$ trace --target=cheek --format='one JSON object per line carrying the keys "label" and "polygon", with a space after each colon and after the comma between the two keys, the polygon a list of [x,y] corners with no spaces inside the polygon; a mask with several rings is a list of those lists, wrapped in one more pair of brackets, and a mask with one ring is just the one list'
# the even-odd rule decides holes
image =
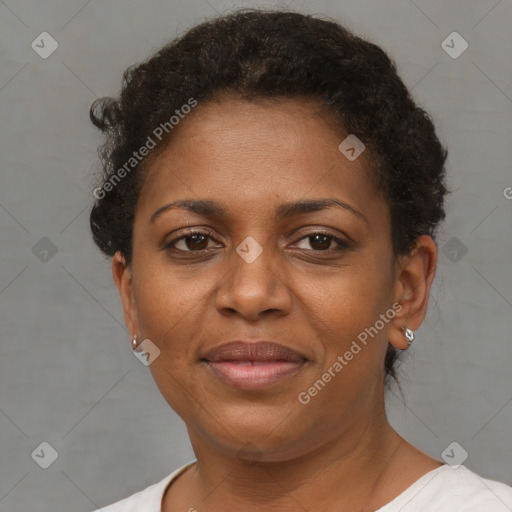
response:
{"label": "cheek", "polygon": [[340,404],[347,398],[347,389],[351,389],[350,394],[358,390],[364,394],[380,382],[382,375],[384,357],[387,345],[387,332],[390,322],[383,322],[380,315],[385,314],[391,306],[392,280],[385,263],[370,257],[360,258],[358,263],[339,270],[336,275],[308,287],[309,307],[307,314],[312,329],[322,346],[322,352],[318,351],[318,378],[323,376],[331,382],[328,390],[318,402],[322,403],[329,396]]}
{"label": "cheek", "polygon": [[191,413],[190,403],[193,375],[190,366],[194,359],[195,337],[200,331],[200,320],[202,315],[199,309],[207,292],[207,284],[202,280],[179,277],[163,265],[158,264],[148,265],[140,268],[136,285],[137,313],[142,336],[151,340],[160,349],[160,354],[149,367],[157,388],[171,408],[186,421]]}
{"label": "cheek", "polygon": [[307,287],[303,290],[302,297],[307,297],[308,315],[316,323],[315,327],[319,332],[326,331],[343,339],[357,335],[361,330],[375,322],[388,306],[388,301],[391,291],[391,281],[388,274],[373,263],[364,264],[361,260],[360,265],[355,265],[338,270],[336,274],[324,279],[309,280]]}
{"label": "cheek", "polygon": [[171,334],[173,330],[180,331],[189,322],[195,318],[198,306],[203,302],[214,282],[211,273],[206,273],[200,278],[192,269],[182,269],[166,264],[165,259],[158,255],[149,255],[145,258],[141,258],[141,263],[134,273],[137,279],[134,283],[139,321],[147,336],[151,334],[161,340],[165,339],[164,333]]}

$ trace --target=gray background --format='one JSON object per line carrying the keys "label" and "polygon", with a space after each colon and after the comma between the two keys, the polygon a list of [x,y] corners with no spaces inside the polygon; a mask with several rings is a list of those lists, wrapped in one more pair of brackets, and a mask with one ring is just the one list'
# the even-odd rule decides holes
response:
{"label": "gray background", "polygon": [[[133,356],[109,265],[93,244],[87,227],[99,135],[88,121],[88,109],[94,98],[117,93],[123,70],[202,19],[235,7],[286,4],[213,0],[164,1],[0,0],[0,109],[1,113],[0,264],[1,349],[0,354],[0,510],[4,512],[93,510],[129,495],[157,481],[193,457],[184,425],[165,403],[146,368]],[[511,0],[463,1],[341,1],[287,2],[292,9],[331,16],[381,45],[396,60],[401,75],[419,103],[432,114],[441,140],[449,146],[449,186],[456,191],[449,199],[447,220],[439,237],[440,259],[428,315],[401,369],[405,404],[395,386],[388,395],[388,410],[393,426],[410,441],[437,458],[455,440],[470,454],[464,464],[484,476],[512,484],[511,444],[512,410],[511,362],[512,292],[512,202],[510,198],[512,149]],[[446,53],[440,43],[453,31],[458,31],[470,47],[456,60]],[[57,51],[43,60],[30,45],[45,30],[59,42]],[[30,455],[44,441],[59,453],[50,468],[42,469]]]}

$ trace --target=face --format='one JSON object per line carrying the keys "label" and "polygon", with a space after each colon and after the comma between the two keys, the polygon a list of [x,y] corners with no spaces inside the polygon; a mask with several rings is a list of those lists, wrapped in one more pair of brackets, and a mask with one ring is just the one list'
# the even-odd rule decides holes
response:
{"label": "face", "polygon": [[[115,257],[112,270],[122,298],[127,325],[140,340],[149,339],[161,352],[149,367],[158,387],[168,404],[184,419],[192,439],[203,439],[220,450],[236,452],[249,442],[264,460],[287,460],[315,449],[319,444],[350,431],[357,431],[383,409],[383,362],[388,340],[401,344],[400,326],[422,299],[411,292],[411,277],[405,275],[392,256],[389,210],[385,202],[371,186],[364,154],[352,162],[337,148],[346,136],[316,114],[317,106],[290,100],[252,103],[232,99],[198,105],[192,115],[182,120],[173,138],[159,158],[152,163],[137,206],[133,234],[133,258],[131,267],[125,267],[121,256]],[[227,363],[222,371],[233,378],[225,379],[205,357],[209,351],[234,340],[268,340],[282,345],[300,355],[301,363],[276,363],[266,366],[274,377],[251,380],[239,363]],[[162,207],[180,199],[190,201],[189,206]],[[417,311],[412,322],[420,321]]]}

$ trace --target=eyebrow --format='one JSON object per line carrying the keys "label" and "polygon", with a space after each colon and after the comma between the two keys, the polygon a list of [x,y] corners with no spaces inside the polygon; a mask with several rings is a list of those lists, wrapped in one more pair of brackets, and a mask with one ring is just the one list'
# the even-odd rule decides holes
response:
{"label": "eyebrow", "polygon": [[[337,206],[347,210],[368,223],[368,220],[364,214],[350,205],[335,198],[327,198],[325,199],[316,199],[291,202],[284,203],[278,206],[275,213],[275,218],[283,219],[307,213],[319,211]],[[159,215],[173,208],[181,208],[200,215],[214,217],[223,217],[227,216],[227,210],[219,203],[212,200],[203,200],[183,199],[168,203],[157,209],[151,216],[149,222],[153,223]]]}

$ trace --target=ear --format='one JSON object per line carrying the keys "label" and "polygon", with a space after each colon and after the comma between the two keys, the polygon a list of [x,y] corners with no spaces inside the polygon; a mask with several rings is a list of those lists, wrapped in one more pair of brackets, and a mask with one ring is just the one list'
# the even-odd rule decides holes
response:
{"label": "ear", "polygon": [[132,279],[132,269],[127,265],[124,257],[120,251],[117,251],[113,257],[112,262],[112,275],[121,298],[125,322],[129,330],[131,337],[139,333],[138,316],[133,292]]}
{"label": "ear", "polygon": [[436,272],[438,252],[436,244],[430,236],[422,235],[417,238],[415,246],[409,254],[400,257],[395,270],[394,300],[402,305],[402,309],[396,314],[388,334],[389,343],[402,350],[406,349],[409,343],[405,337],[401,327],[406,326],[414,331],[418,329],[424,320],[427,310],[431,286]]}

